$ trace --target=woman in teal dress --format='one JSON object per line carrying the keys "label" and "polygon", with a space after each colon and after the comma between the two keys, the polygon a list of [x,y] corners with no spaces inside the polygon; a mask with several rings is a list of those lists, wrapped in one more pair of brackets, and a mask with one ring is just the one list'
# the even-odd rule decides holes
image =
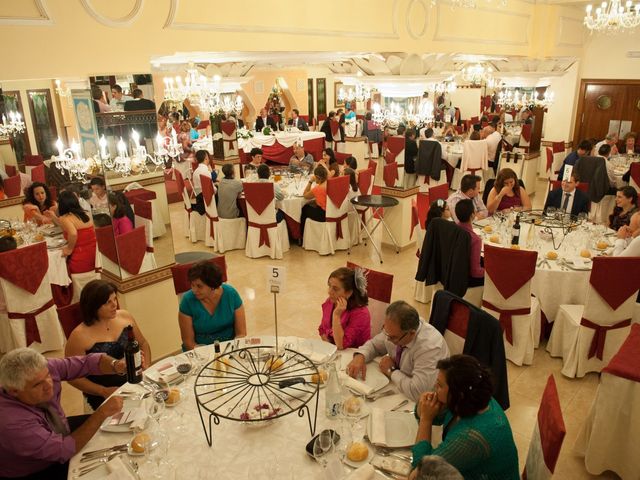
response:
{"label": "woman in teal dress", "polygon": [[223,341],[246,336],[246,324],[244,307],[239,294],[232,286],[222,283],[222,272],[217,265],[204,261],[195,264],[188,270],[188,278],[191,283],[191,290],[185,293],[180,303],[179,310],[179,324],[182,338],[183,350],[191,350],[199,345],[210,345],[216,340]]}
{"label": "woman in teal dress", "polygon": [[[459,470],[466,480],[480,479],[485,480],[519,480],[517,451],[509,423],[502,409],[492,396],[493,388],[490,372],[474,358],[466,355],[454,355],[448,359],[440,360],[437,365],[439,371],[434,392],[423,393],[416,408],[419,424],[416,442],[413,448],[413,467],[419,466],[422,458],[427,455],[438,455]],[[434,448],[431,442],[433,425],[443,425],[443,442]],[[409,478],[415,479],[418,471],[415,468]]]}

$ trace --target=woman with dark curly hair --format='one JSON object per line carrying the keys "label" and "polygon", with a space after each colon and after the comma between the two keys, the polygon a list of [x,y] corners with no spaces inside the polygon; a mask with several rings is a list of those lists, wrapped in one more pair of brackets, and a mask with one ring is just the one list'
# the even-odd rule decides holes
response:
{"label": "woman with dark curly hair", "polygon": [[[493,386],[490,372],[473,357],[465,355],[454,355],[448,359],[440,360],[437,365],[439,371],[434,392],[423,393],[416,408],[416,414],[419,418],[419,425],[416,442],[413,448],[413,467],[419,465],[422,457],[426,455],[436,455],[441,457],[458,470],[467,479],[481,478],[487,480],[519,479],[517,451],[510,426],[507,418],[499,404],[492,398]],[[433,425],[443,425],[443,441],[435,448],[431,445]],[[415,479],[418,471],[414,470],[409,478]]]}
{"label": "woman with dark curly hair", "polygon": [[179,324],[184,350],[193,350],[196,346],[213,344],[215,340],[224,341],[246,336],[246,326],[245,311],[241,297],[233,287],[222,282],[222,272],[218,266],[206,261],[201,261],[193,265],[188,272],[188,279],[191,284],[191,290],[185,293],[180,303],[179,310]]}
{"label": "woman with dark curly hair", "polygon": [[520,210],[531,210],[531,201],[526,191],[520,184],[516,172],[509,168],[505,168],[499,171],[494,185],[489,194],[487,201],[487,208],[490,215],[497,211],[506,210],[512,208]]}
{"label": "woman with dark curly hair", "polygon": [[57,213],[57,203],[53,200],[50,192],[46,184],[39,182],[34,182],[26,189],[25,196],[25,200],[23,201],[24,221],[34,220],[39,225],[52,223],[57,220],[56,211]]}
{"label": "woman with dark curly hair", "polygon": [[370,313],[367,307],[368,302],[366,278],[361,268],[354,269],[342,267],[331,273],[327,282],[328,286],[328,297],[322,306],[322,319],[319,328],[319,333],[322,339],[336,345],[339,350],[359,347],[371,338],[371,322]]}
{"label": "woman with dark curly hair", "polygon": [[634,188],[630,186],[626,186],[619,189],[616,193],[615,206],[612,213],[609,217],[609,225],[611,229],[618,231],[623,226],[629,226],[631,217],[638,211],[638,194]]}

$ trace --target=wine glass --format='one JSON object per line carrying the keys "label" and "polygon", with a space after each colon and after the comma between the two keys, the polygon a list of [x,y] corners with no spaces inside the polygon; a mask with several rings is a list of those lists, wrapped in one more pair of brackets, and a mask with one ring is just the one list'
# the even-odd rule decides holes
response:
{"label": "wine glass", "polygon": [[183,384],[187,385],[186,384],[188,377],[194,366],[194,360],[185,354],[183,355],[179,355],[174,358],[174,365],[176,369],[182,376]]}
{"label": "wine glass", "polygon": [[328,460],[327,457],[329,453],[333,450],[333,433],[329,430],[323,430],[318,436],[315,441],[313,447],[313,455],[316,460],[323,468],[326,468]]}
{"label": "wine glass", "polygon": [[147,414],[158,423],[163,414],[165,409],[165,402],[169,395],[169,389],[166,383],[163,385],[159,385],[153,389],[150,397],[146,403],[146,408]]}

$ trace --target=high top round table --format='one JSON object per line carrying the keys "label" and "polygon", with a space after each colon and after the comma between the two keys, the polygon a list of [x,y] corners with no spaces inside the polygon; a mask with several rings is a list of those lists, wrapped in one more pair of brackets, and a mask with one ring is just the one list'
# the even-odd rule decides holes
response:
{"label": "high top round table", "polygon": [[398,205],[399,201],[394,197],[382,195],[361,195],[351,199],[352,208],[358,213],[358,218],[365,232],[369,238],[380,259],[380,263],[383,263],[382,255],[380,250],[373,240],[372,235],[379,225],[383,225],[396,248],[396,254],[400,251],[399,246],[386,223],[383,215],[378,215],[378,223],[374,226],[372,230],[368,229],[367,224],[359,214],[364,210],[358,210],[358,206],[364,209],[368,208],[372,208],[372,217],[375,217],[378,212],[385,208],[391,208]]}

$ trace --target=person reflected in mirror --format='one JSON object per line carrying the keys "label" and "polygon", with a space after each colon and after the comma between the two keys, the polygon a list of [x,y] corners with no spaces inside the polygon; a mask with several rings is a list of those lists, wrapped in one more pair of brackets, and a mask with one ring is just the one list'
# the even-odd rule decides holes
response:
{"label": "person reflected in mirror", "polygon": [[110,104],[112,111],[123,111],[125,102],[133,100],[133,97],[124,94],[122,87],[118,84],[114,84],[111,88],[111,92],[112,98]]}
{"label": "person reflected in mirror", "polygon": [[[65,357],[84,355],[92,353],[104,353],[117,360],[123,359],[127,340],[127,326],[132,325],[135,337],[138,342],[142,353],[143,370],[151,363],[151,353],[150,346],[132,315],[127,311],[119,308],[117,296],[117,290],[114,284],[101,280],[93,280],[85,285],[81,293],[79,303],[82,319],[82,323],[75,327],[69,337],[65,346]],[[95,410],[121,386],[128,382],[125,376],[112,371],[109,375],[92,375],[68,382],[82,392],[88,404]]]}
{"label": "person reflected in mirror", "polygon": [[59,218],[59,224],[68,243],[62,249],[62,255],[67,257],[67,268],[70,274],[91,272],[95,270],[96,250],[96,237],[94,225],[91,216],[86,213],[80,205],[76,196],[71,191],[62,191],[59,196],[59,204],[58,208]]}
{"label": "person reflected in mirror", "polygon": [[94,113],[106,113],[111,111],[111,106],[105,102],[104,93],[98,85],[92,84],[90,88],[93,101]]}
{"label": "person reflected in mirror", "polygon": [[105,213],[108,209],[108,197],[106,185],[105,181],[103,177],[94,177],[90,180],[89,185],[92,193],[89,202],[93,210],[100,211],[98,212]]}
{"label": "person reflected in mirror", "polygon": [[244,305],[240,296],[236,289],[223,282],[223,273],[217,265],[208,261],[203,261],[193,264],[188,273],[188,279],[192,288],[184,294],[180,302],[178,318],[182,341],[182,347],[184,351],[191,350],[200,345],[211,345],[217,340],[221,342],[246,336],[247,330]]}
{"label": "person reflected in mirror", "polygon": [[34,221],[37,225],[50,224],[57,220],[57,213],[58,205],[52,198],[49,188],[46,184],[39,182],[34,182],[25,190],[25,199],[23,203],[24,221]]}
{"label": "person reflected in mirror", "polygon": [[[195,204],[192,202],[192,209],[201,215],[205,215],[205,204],[202,192],[202,180],[201,176],[206,176],[208,180],[211,176],[210,159],[207,150],[198,150],[195,155],[196,160],[198,164],[197,168],[193,172],[192,177],[193,193],[195,196]],[[213,184],[214,195],[216,191],[215,184]]]}
{"label": "person reflected in mirror", "polygon": [[134,229],[134,222],[135,218],[133,212],[125,195],[121,192],[112,192],[108,194],[109,202],[109,210],[111,215],[114,235],[117,236],[130,232]]}
{"label": "person reflected in mirror", "polygon": [[124,111],[135,111],[152,110],[155,112],[156,108],[155,103],[148,99],[144,98],[143,91],[139,88],[135,88],[132,92],[133,99],[129,100],[124,103]]}

